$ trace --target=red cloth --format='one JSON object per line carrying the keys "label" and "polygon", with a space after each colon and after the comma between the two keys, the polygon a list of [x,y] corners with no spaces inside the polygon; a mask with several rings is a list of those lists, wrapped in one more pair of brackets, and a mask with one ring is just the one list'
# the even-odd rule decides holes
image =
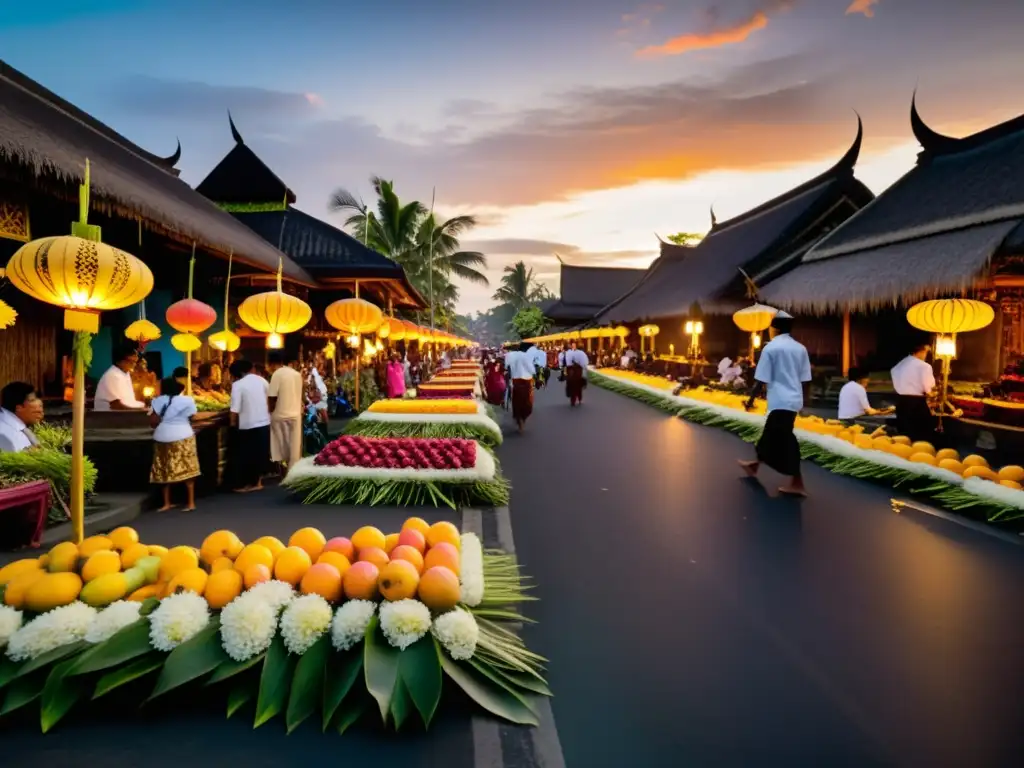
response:
{"label": "red cloth", "polygon": [[50,504],[50,487],[47,481],[39,480],[0,490],[0,529],[3,533],[4,544],[11,547],[31,546],[36,547],[40,546]]}
{"label": "red cloth", "polygon": [[496,406],[501,406],[504,404],[506,389],[506,381],[503,373],[495,367],[488,374],[485,380],[485,389],[487,402]]}
{"label": "red cloth", "polygon": [[512,392],[512,408],[513,416],[516,421],[525,421],[532,413],[533,407],[534,387],[534,383],[532,379],[514,379],[512,382],[513,387]]}
{"label": "red cloth", "polygon": [[583,370],[579,364],[575,364],[566,368],[566,395],[570,400],[571,405],[576,405],[577,402],[582,402],[584,385]]}

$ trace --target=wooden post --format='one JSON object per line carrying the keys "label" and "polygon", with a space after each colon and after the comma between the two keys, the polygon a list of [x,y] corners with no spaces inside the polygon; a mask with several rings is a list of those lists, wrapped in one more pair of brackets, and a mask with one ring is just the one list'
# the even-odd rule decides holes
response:
{"label": "wooden post", "polygon": [[846,310],[843,315],[842,336],[842,372],[844,377],[848,377],[851,364],[851,319],[849,310]]}
{"label": "wooden post", "polygon": [[84,448],[85,380],[85,367],[77,349],[74,354],[74,384],[72,406],[72,461],[70,511],[73,528],[73,540],[77,544],[84,540]]}

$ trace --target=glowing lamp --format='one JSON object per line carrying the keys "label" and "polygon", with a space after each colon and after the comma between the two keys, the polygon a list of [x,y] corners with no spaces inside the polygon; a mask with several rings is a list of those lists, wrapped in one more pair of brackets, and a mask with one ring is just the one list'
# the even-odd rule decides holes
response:
{"label": "glowing lamp", "polygon": [[229,330],[225,330],[209,335],[208,342],[213,348],[223,352],[233,352],[240,348],[241,341],[240,336]]}
{"label": "glowing lamp", "polygon": [[142,389],[142,393],[144,398],[152,398],[156,390],[151,386],[147,386]]}
{"label": "glowing lamp", "polygon": [[758,333],[752,333],[751,338],[751,344],[754,349],[760,349],[762,342],[762,336]]}
{"label": "glowing lamp", "polygon": [[769,328],[778,310],[767,305],[755,304],[738,311],[732,315],[734,323],[739,329],[750,333],[762,331]]}
{"label": "glowing lamp", "polygon": [[956,342],[955,337],[942,335],[937,338],[935,346],[935,353],[936,357],[948,359],[952,359],[956,358],[957,354]]}
{"label": "glowing lamp", "polygon": [[14,325],[17,317],[17,312],[5,302],[0,299],[0,331]]}
{"label": "glowing lamp", "polygon": [[374,347],[376,352],[382,352],[384,348],[382,341],[379,338],[375,343]]}
{"label": "glowing lamp", "polygon": [[283,264],[279,261],[276,290],[257,294],[247,298],[238,306],[238,313],[243,322],[254,330],[269,334],[286,334],[301,330],[312,318],[312,311],[308,304],[296,297],[282,291],[282,274]]}
{"label": "glowing lamp", "polygon": [[192,298],[187,298],[170,305],[167,309],[165,315],[168,324],[178,332],[195,334],[207,330],[216,320],[216,312],[214,308],[202,302]]}
{"label": "glowing lamp", "polygon": [[141,344],[145,344],[151,341],[158,340],[161,336],[161,332],[160,328],[150,321],[143,319],[132,322],[125,330],[125,337]]}
{"label": "glowing lamp", "polygon": [[284,345],[284,341],[282,335],[278,333],[270,333],[266,339],[266,349],[281,349]]}
{"label": "glowing lamp", "polygon": [[365,300],[356,298],[349,298],[336,301],[327,307],[325,314],[325,318],[330,325],[346,334],[353,335],[371,333],[377,330],[382,323],[383,314],[380,308]]}
{"label": "glowing lamp", "polygon": [[982,301],[962,299],[940,299],[921,302],[911,307],[907,312],[907,319],[910,325],[921,330],[939,334],[954,334],[982,329],[993,322],[995,315],[993,307]]}
{"label": "glowing lamp", "polygon": [[357,334],[353,334],[346,337],[346,343],[352,348],[358,348],[360,345],[360,336]]}
{"label": "glowing lamp", "polygon": [[[401,341],[406,339],[408,331],[407,325],[401,320],[395,318],[391,318],[386,320],[378,330],[378,336],[381,338],[389,338],[393,341]],[[386,325],[387,331],[383,332]]]}
{"label": "glowing lamp", "polygon": [[198,350],[202,345],[201,339],[192,333],[179,333],[171,336],[171,344],[177,351],[184,352],[190,352]]}
{"label": "glowing lamp", "polygon": [[652,324],[640,326],[638,333],[644,337],[652,337],[657,335],[660,331],[659,326]]}
{"label": "glowing lamp", "polygon": [[103,243],[69,235],[43,238],[26,243],[13,254],[6,267],[6,276],[15,287],[38,300],[64,308],[64,327],[68,330],[96,333],[99,329],[99,312],[120,309],[138,303],[153,289],[153,275],[149,268],[134,256]]}

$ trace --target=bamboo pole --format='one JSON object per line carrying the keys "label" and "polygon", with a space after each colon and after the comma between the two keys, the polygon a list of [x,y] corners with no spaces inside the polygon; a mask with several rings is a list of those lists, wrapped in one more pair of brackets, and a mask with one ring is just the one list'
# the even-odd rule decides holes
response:
{"label": "bamboo pole", "polygon": [[84,538],[84,430],[85,408],[85,370],[81,355],[75,349],[74,358],[74,374],[72,410],[72,455],[70,511],[73,530],[73,539],[76,544],[81,543]]}
{"label": "bamboo pole", "polygon": [[844,377],[848,377],[851,364],[851,319],[849,309],[843,313],[842,338],[842,371]]}

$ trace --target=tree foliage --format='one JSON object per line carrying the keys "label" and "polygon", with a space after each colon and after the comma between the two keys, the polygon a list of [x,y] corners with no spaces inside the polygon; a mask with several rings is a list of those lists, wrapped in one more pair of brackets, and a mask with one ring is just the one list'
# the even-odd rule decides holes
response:
{"label": "tree foliage", "polygon": [[667,235],[666,240],[674,244],[684,246],[694,246],[704,239],[705,236],[697,233],[683,232]]}
{"label": "tree foliage", "polygon": [[528,338],[542,335],[548,326],[548,320],[544,316],[542,311],[537,306],[531,306],[519,310],[512,319],[511,324],[513,331],[521,338]]}

